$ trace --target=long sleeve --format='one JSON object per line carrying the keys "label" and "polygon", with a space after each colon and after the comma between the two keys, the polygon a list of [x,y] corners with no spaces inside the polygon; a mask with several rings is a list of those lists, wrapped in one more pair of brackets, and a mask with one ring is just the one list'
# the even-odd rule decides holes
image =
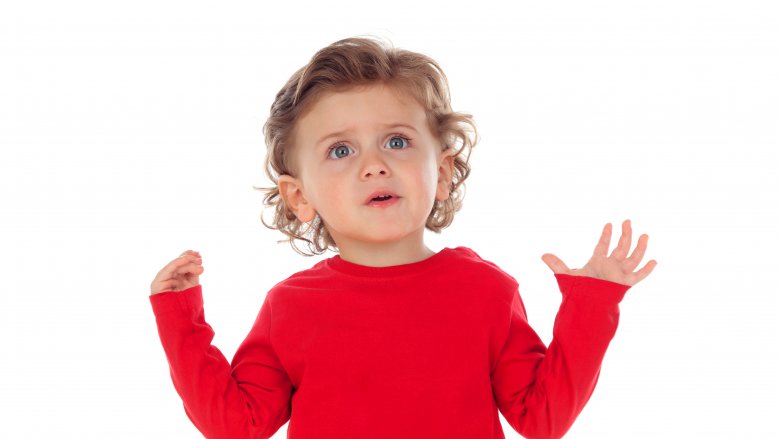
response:
{"label": "long sleeve", "polygon": [[606,350],[617,329],[619,313],[618,305],[630,286],[589,277],[555,274],[563,299],[553,326],[553,339],[547,348],[528,324],[524,306],[517,290],[513,297],[508,335],[491,377],[494,394],[498,408],[510,425],[520,434],[527,438],[560,438],[567,432],[589,399],[595,387]]}
{"label": "long sleeve", "polygon": [[205,320],[201,285],[178,292],[166,292],[149,296],[155,316],[161,341],[169,364],[170,374],[175,388],[183,402],[185,413],[202,434],[209,439],[269,438],[290,418],[292,385],[272,346],[270,337],[272,317],[271,303],[268,294],[250,333],[238,349],[231,365],[217,347],[210,345],[215,333]]}

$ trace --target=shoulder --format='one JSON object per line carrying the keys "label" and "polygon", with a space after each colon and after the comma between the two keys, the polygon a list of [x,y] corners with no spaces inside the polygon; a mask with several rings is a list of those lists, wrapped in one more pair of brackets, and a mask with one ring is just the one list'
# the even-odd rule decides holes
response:
{"label": "shoulder", "polygon": [[328,275],[327,270],[324,269],[326,260],[320,260],[311,267],[306,269],[301,270],[292,274],[278,282],[269,289],[267,293],[269,300],[289,292],[315,289],[322,285]]}
{"label": "shoulder", "polygon": [[460,246],[448,250],[450,260],[447,266],[447,271],[453,276],[468,284],[478,284],[485,287],[501,290],[514,292],[519,286],[517,280],[494,263],[481,257],[477,252],[467,247]]}
{"label": "shoulder", "polygon": [[450,258],[457,263],[472,270],[475,270],[481,273],[493,275],[515,283],[517,281],[510,275],[493,262],[483,258],[475,251],[470,248],[462,246],[449,249],[450,253]]}

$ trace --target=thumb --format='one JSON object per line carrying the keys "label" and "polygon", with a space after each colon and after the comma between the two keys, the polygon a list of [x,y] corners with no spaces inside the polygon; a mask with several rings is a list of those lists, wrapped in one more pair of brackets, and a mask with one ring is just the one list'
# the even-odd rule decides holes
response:
{"label": "thumb", "polygon": [[545,253],[547,254],[542,255],[542,259],[545,264],[556,274],[565,273],[570,271],[564,262],[554,255],[549,253]]}

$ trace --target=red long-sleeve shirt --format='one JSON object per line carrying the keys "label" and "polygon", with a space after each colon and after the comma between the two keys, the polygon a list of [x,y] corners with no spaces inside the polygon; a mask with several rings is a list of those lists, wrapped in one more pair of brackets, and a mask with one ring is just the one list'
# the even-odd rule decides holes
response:
{"label": "red long-sleeve shirt", "polygon": [[568,430],[594,391],[603,357],[618,325],[619,303],[630,286],[583,276],[555,275],[563,297],[554,325],[553,339],[547,348],[528,323],[516,280],[466,247],[445,248],[425,261],[389,267],[369,267],[350,263],[335,255],[278,283],[267,294],[252,328],[230,363],[211,342],[215,333],[205,320],[201,286],[152,295],[150,299],[175,388],[183,401],[186,415],[207,438],[268,438],[289,420],[288,439],[331,438],[503,438],[498,410],[516,431],[527,438],[559,438]]}

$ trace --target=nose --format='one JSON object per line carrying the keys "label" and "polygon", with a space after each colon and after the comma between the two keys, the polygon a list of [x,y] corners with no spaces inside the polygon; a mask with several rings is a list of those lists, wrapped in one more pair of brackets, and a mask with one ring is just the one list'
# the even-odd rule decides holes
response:
{"label": "nose", "polygon": [[367,151],[362,165],[361,176],[364,180],[370,177],[385,176],[389,176],[389,167],[382,160],[379,153],[371,152]]}

